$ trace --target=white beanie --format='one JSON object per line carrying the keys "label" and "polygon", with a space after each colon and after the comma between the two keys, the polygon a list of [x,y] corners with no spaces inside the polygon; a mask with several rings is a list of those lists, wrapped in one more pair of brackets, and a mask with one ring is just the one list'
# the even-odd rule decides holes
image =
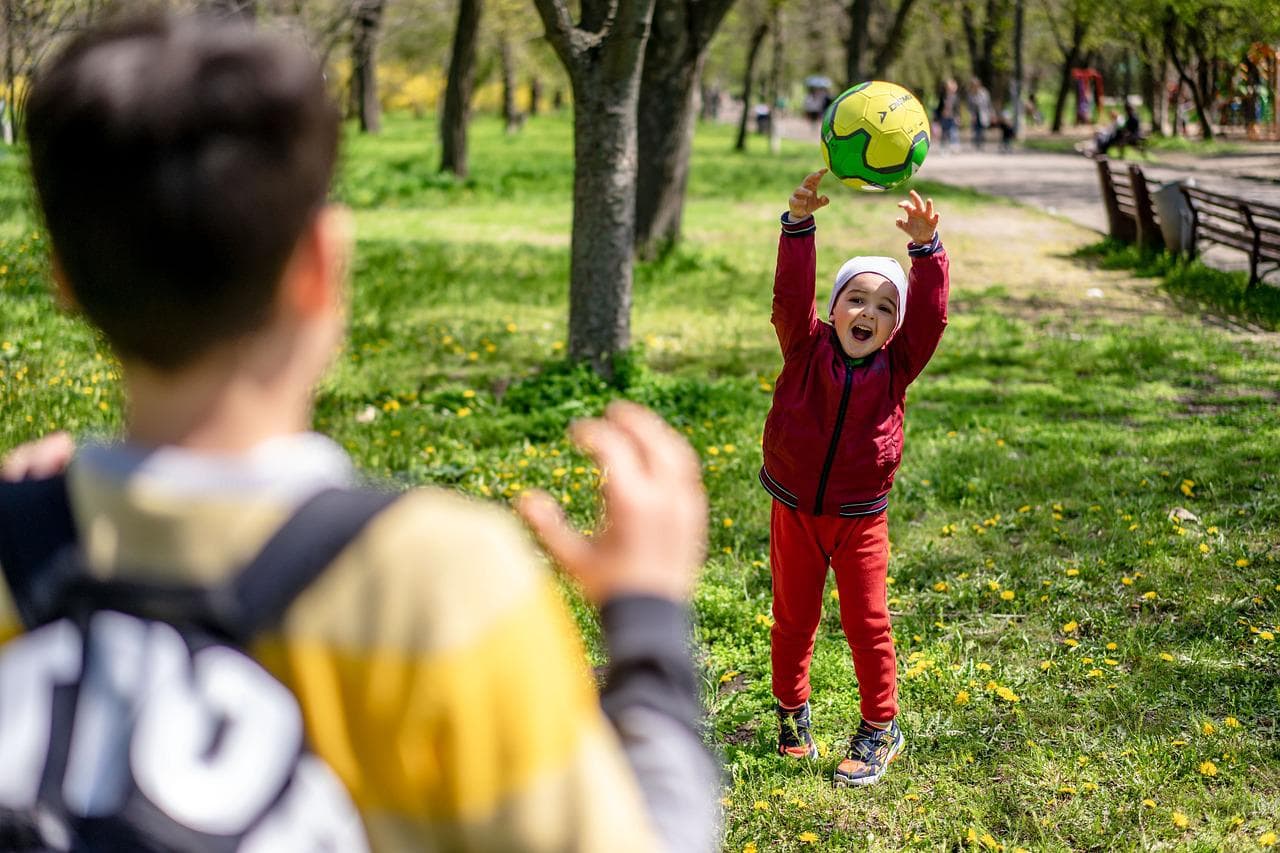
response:
{"label": "white beanie", "polygon": [[898,297],[898,308],[893,334],[901,328],[905,315],[907,299],[908,280],[898,260],[889,257],[873,256],[861,256],[852,258],[845,262],[836,275],[828,309],[828,318],[833,312],[838,296],[846,284],[856,276],[862,273],[873,273],[894,284]]}

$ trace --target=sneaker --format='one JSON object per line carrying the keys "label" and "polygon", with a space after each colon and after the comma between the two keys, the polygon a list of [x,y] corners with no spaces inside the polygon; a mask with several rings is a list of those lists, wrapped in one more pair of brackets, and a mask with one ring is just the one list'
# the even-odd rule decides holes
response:
{"label": "sneaker", "polygon": [[806,702],[800,709],[786,710],[780,704],[777,708],[779,727],[778,753],[783,756],[799,758],[817,758],[818,751],[810,732],[811,719],[809,702]]}
{"label": "sneaker", "polygon": [[897,723],[893,721],[887,729],[879,729],[863,721],[851,740],[848,757],[841,761],[834,773],[833,782],[836,787],[864,786],[878,783],[890,764],[901,752],[905,745],[905,739]]}

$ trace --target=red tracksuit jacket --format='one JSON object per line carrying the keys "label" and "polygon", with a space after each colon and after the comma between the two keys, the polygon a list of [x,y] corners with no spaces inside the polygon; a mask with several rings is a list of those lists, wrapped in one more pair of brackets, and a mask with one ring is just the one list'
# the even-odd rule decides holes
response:
{"label": "red tracksuit jacket", "polygon": [[812,217],[791,224],[784,215],[776,268],[772,318],[784,359],[763,433],[763,465],[759,477],[766,491],[783,504],[813,515],[859,516],[882,512],[901,460],[905,391],[933,355],[946,325],[949,285],[948,260],[936,237],[931,244],[909,246],[912,257],[904,323],[886,345],[858,366],[851,366],[831,326],[818,318],[815,306],[815,225]]}

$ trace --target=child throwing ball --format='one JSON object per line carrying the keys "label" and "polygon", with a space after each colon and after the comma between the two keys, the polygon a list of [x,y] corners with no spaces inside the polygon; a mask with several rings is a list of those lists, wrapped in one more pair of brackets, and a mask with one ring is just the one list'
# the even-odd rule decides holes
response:
{"label": "child throwing ball", "polygon": [[824,323],[815,308],[815,212],[830,202],[817,191],[826,169],[808,175],[791,196],[782,220],[771,315],[784,358],[765,425],[760,480],[773,499],[770,544],[774,624],[771,630],[772,687],[780,725],[778,749],[783,756],[817,757],[811,732],[809,671],[828,568],[835,571],[842,627],[851,650],[860,693],[862,720],[833,776],[836,786],[875,784],[905,745],[897,721],[896,660],[885,593],[889,546],[886,511],[893,479],[901,461],[905,392],[933,355],[947,322],[948,260],[939,240],[935,207],[912,190],[896,226],[909,236],[910,276],[893,257],[853,257],[836,274]]}

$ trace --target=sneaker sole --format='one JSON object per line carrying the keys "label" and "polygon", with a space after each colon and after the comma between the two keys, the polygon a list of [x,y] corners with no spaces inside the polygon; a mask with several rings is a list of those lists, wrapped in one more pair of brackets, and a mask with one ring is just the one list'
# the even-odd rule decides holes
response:
{"label": "sneaker sole", "polygon": [[887,771],[888,767],[901,755],[905,748],[905,740],[896,746],[885,763],[880,772],[872,776],[850,779],[837,776],[833,776],[833,786],[837,788],[860,787],[872,785],[878,783]]}
{"label": "sneaker sole", "polygon": [[790,758],[798,760],[813,759],[820,757],[816,744],[809,752],[802,754],[789,752],[781,748],[778,751],[778,755],[785,758]]}

